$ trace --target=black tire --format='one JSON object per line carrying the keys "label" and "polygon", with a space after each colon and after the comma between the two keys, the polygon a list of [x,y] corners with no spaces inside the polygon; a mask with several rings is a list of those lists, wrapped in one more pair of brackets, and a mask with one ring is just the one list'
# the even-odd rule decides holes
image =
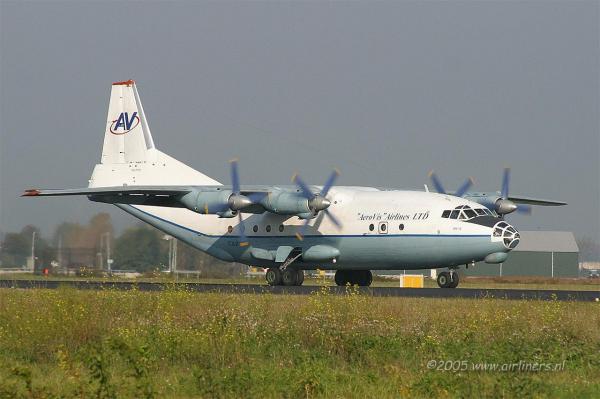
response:
{"label": "black tire", "polygon": [[337,270],[335,274],[334,280],[335,280],[336,285],[341,286],[345,286],[349,281],[349,276],[347,271],[345,270]]}
{"label": "black tire", "polygon": [[268,284],[272,286],[274,286],[281,285],[282,281],[282,274],[279,268],[269,268],[266,273],[265,277]]}
{"label": "black tire", "polygon": [[451,272],[453,273],[449,273],[451,277],[451,280],[449,285],[447,286],[450,288],[455,288],[458,286],[459,282],[459,273],[456,271]]}
{"label": "black tire", "polygon": [[285,269],[284,269],[282,273],[282,281],[283,285],[288,286],[293,286],[297,284],[298,276],[297,270],[289,267]]}
{"label": "black tire", "polygon": [[302,270],[298,270],[297,273],[296,285],[299,286],[300,286],[303,284],[304,280],[304,271]]}
{"label": "black tire", "polygon": [[437,281],[439,287],[442,288],[449,288],[449,284],[451,284],[450,273],[446,272],[442,272],[438,274]]}
{"label": "black tire", "polygon": [[361,271],[361,276],[360,280],[358,284],[360,286],[366,286],[366,287],[370,286],[373,280],[373,276],[371,271],[369,270],[364,270],[366,271]]}

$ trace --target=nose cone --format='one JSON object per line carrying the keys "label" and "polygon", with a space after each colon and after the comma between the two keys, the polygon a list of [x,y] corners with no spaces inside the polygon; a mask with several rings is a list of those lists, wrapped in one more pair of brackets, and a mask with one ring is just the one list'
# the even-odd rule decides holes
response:
{"label": "nose cone", "polygon": [[324,197],[320,196],[316,196],[311,200],[310,201],[309,207],[318,212],[319,211],[327,209],[331,204],[330,200]]}
{"label": "nose cone", "polygon": [[231,210],[235,211],[240,210],[250,205],[252,205],[253,202],[247,197],[243,195],[237,194],[233,194],[229,199],[228,203]]}
{"label": "nose cone", "polygon": [[492,237],[492,241],[501,241],[505,248],[509,251],[514,249],[519,244],[520,240],[520,235],[515,228],[504,221],[501,221],[495,225],[493,230]]}
{"label": "nose cone", "polygon": [[498,214],[503,215],[511,213],[517,210],[517,205],[513,202],[509,200],[503,199],[501,199],[496,202],[496,210]]}

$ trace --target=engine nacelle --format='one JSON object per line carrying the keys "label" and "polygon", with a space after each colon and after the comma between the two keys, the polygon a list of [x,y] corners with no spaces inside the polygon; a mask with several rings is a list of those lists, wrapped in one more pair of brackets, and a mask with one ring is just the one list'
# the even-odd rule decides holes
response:
{"label": "engine nacelle", "polygon": [[284,192],[273,192],[273,193],[264,197],[260,202],[260,203],[267,211],[278,214],[289,215],[293,215],[313,213],[309,206],[309,200],[294,193]]}
{"label": "engine nacelle", "polygon": [[233,192],[227,190],[221,191],[211,191],[209,192],[193,191],[185,195],[179,200],[186,208],[198,213],[205,214],[216,214],[222,217],[233,217],[238,214],[236,211],[232,211],[229,204],[229,200]]}

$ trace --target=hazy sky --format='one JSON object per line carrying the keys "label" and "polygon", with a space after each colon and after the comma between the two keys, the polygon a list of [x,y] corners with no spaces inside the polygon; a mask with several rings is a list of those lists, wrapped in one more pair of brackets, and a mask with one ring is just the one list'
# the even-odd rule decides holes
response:
{"label": "hazy sky", "polygon": [[228,158],[239,157],[243,184],[287,183],[296,169],[312,184],[322,184],[334,165],[343,171],[338,184],[422,189],[429,170],[435,169],[449,189],[455,188],[468,176],[474,176],[477,190],[499,190],[502,167],[513,167],[511,193],[568,201],[568,208],[535,208],[533,216],[509,216],[518,229],[570,230],[579,235],[600,239],[599,5],[598,1],[506,2],[166,2],[0,2],[1,66],[0,163],[0,231],[13,231],[27,224],[40,225],[46,235],[62,220],[85,222],[96,212],[109,210],[119,228],[134,222],[132,218],[109,205],[93,203],[84,198],[20,199],[22,188],[70,188],[86,186],[94,164],[99,161],[111,82],[135,78],[158,148],[225,183],[229,183]]}

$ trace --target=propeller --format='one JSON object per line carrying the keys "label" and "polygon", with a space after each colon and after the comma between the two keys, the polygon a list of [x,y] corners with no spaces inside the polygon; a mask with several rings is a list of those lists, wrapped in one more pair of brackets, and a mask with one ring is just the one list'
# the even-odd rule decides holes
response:
{"label": "propeller", "polygon": [[[459,197],[462,197],[474,183],[473,177],[469,177],[452,195]],[[447,193],[443,186],[441,182],[433,170],[429,172],[429,176],[437,192],[443,194],[447,194]]]}
{"label": "propeller", "polygon": [[249,244],[247,237],[245,234],[245,226],[242,219],[242,213],[239,211],[253,203],[251,199],[245,196],[240,194],[240,185],[238,169],[238,159],[233,159],[228,162],[230,162],[230,167],[232,187],[232,194],[229,198],[228,203],[230,209],[238,213],[238,224],[240,236],[240,246],[248,246]]}
{"label": "propeller", "polygon": [[[339,169],[334,169],[334,170],[325,183],[319,193],[315,194],[301,178],[296,173],[292,178],[292,182],[296,184],[301,190],[301,195],[308,200],[308,205],[314,217],[322,210],[325,214],[338,229],[342,227],[341,222],[331,213],[327,209],[331,204],[330,200],[326,198],[336,179],[340,174]],[[311,218],[306,218],[304,223],[296,234],[298,240],[302,241]]]}
{"label": "propeller", "polygon": [[509,195],[510,175],[510,168],[504,168],[503,172],[502,183],[500,194],[501,198],[497,200],[495,204],[497,213],[503,215],[510,213],[515,212],[523,214],[531,214],[533,208],[529,205],[523,204],[518,204],[508,199]]}
{"label": "propeller", "polygon": [[[505,168],[503,172],[502,182],[500,196],[501,197],[494,202],[485,204],[488,208],[492,208],[501,216],[514,212],[525,214],[531,214],[532,208],[530,205],[518,204],[509,199],[510,172],[510,168]],[[470,176],[452,195],[459,197],[463,197],[467,192],[474,182]],[[437,175],[432,171],[430,171],[429,176],[435,188],[438,193],[446,194],[447,193]]]}

